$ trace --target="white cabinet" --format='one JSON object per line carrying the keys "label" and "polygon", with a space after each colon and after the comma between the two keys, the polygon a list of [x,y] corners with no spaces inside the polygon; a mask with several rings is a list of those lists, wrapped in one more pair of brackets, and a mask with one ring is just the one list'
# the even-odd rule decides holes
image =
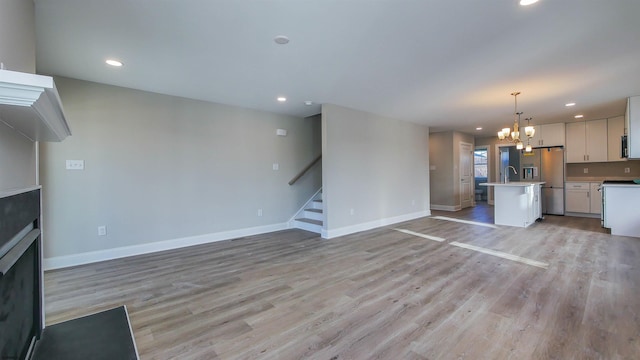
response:
{"label": "white cabinet", "polygon": [[502,225],[522,227],[527,227],[534,223],[541,215],[540,188],[542,183],[538,182],[514,182],[510,183],[481,183],[482,186],[490,186],[494,187],[494,199],[495,203],[494,210],[494,223],[498,225]]}
{"label": "white cabinet", "polygon": [[600,190],[601,183],[595,182],[590,182],[590,190],[589,194],[590,198],[590,209],[589,213],[594,214],[600,214],[602,209],[602,198]]}
{"label": "white cabinet", "polygon": [[566,123],[566,149],[567,163],[596,162],[607,162],[607,118],[601,120],[597,120],[582,122]]}
{"label": "white cabinet", "polygon": [[637,204],[640,203],[640,186],[636,185],[603,184],[603,191],[605,191],[604,216],[604,227],[611,229],[611,234],[616,235],[640,237],[640,222],[638,218]]}
{"label": "white cabinet", "polygon": [[566,204],[566,212],[572,213],[595,214],[600,214],[602,205],[601,198],[602,198],[599,190],[601,183],[597,182],[565,182]]}
{"label": "white cabinet", "polygon": [[589,195],[590,191],[590,187],[589,183],[585,182],[569,182],[565,183],[566,201],[565,208],[566,206],[566,212],[583,213],[590,213],[590,199]]}
{"label": "white cabinet", "polygon": [[533,194],[533,204],[531,208],[529,213],[529,217],[528,221],[531,223],[535,222],[537,219],[542,218],[541,189],[541,185],[537,185],[530,188]]}
{"label": "white cabinet", "polygon": [[563,146],[565,145],[565,123],[558,123],[556,124],[547,124],[534,126],[535,130],[535,135],[529,140],[532,147]]}
{"label": "white cabinet", "polygon": [[627,159],[622,157],[621,148],[621,138],[625,133],[625,117],[623,116],[612,118],[607,119],[608,144],[608,161],[624,161]]}
{"label": "white cabinet", "polygon": [[640,96],[634,96],[627,99],[627,107],[625,115],[625,125],[628,137],[628,155],[630,159],[640,159]]}

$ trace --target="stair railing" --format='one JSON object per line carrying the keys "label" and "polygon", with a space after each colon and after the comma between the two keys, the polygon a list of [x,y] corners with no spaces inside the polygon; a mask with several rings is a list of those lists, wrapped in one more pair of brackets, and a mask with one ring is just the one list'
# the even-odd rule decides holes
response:
{"label": "stair railing", "polygon": [[317,163],[321,160],[322,156],[322,154],[320,154],[303,169],[288,182],[289,185],[292,185],[304,175]]}

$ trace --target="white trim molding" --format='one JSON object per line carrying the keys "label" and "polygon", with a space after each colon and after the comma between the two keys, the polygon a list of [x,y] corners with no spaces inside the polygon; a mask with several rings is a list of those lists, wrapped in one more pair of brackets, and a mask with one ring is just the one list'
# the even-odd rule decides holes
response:
{"label": "white trim molding", "polygon": [[44,270],[50,270],[63,268],[110,260],[180,248],[226,240],[284,230],[289,228],[288,223],[279,223],[270,225],[227,231],[221,232],[154,242],[136,245],[94,251],[76,254],[44,258],[43,265]]}
{"label": "white trim molding", "polygon": [[340,228],[327,230],[328,229],[322,229],[321,237],[327,239],[343,236],[380,227],[386,226],[423,217],[427,217],[431,215],[430,209],[422,211],[388,218],[386,218],[344,227]]}
{"label": "white trim molding", "polygon": [[461,210],[461,206],[459,205],[445,205],[431,204],[430,207],[431,210],[451,211],[457,211]]}
{"label": "white trim molding", "polygon": [[0,110],[3,114],[1,121],[33,141],[61,141],[71,134],[53,78],[49,76],[5,70],[0,69]]}

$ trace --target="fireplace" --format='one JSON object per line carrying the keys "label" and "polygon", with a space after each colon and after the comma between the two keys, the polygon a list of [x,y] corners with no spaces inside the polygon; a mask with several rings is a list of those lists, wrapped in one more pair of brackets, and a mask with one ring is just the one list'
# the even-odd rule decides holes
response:
{"label": "fireplace", "polygon": [[43,328],[42,309],[42,282],[41,259],[40,223],[40,189],[31,189],[24,191],[0,194],[0,359],[4,360],[13,359],[28,359],[36,340],[40,337]]}

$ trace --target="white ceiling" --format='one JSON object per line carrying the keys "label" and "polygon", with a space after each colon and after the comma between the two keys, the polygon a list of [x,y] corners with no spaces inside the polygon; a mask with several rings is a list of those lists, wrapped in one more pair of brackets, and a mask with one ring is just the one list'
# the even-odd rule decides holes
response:
{"label": "white ceiling", "polygon": [[[534,124],[573,121],[573,114],[582,113],[587,120],[624,114],[625,97],[640,94],[640,0],[543,0],[529,7],[519,6],[517,0],[92,0],[36,0],[37,72],[298,116],[318,114],[321,103],[330,103],[429,125],[435,131],[452,129],[472,133],[481,125],[488,136],[512,122],[513,104],[512,90],[522,91],[518,104],[524,118],[532,115]],[[126,66],[117,69],[106,66],[104,60],[111,57],[121,59]],[[292,40],[286,45],[276,45],[273,38],[284,34]],[[287,96],[287,103],[277,103],[276,96]],[[576,101],[575,108],[565,108],[565,102]],[[317,105],[305,107],[304,100],[311,100]]]}

